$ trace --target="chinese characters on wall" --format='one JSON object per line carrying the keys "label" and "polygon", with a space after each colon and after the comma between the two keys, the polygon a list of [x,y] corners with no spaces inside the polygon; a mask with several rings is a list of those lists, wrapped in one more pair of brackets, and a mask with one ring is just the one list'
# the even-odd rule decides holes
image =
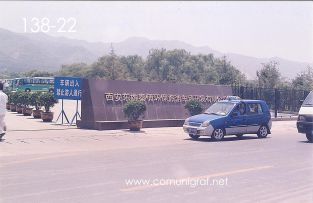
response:
{"label": "chinese characters on wall", "polygon": [[195,100],[204,103],[214,103],[218,101],[226,98],[226,96],[218,96],[198,95],[186,95],[166,94],[145,94],[125,93],[105,93],[104,98],[105,96],[105,100],[107,103],[114,102],[126,102],[132,100],[142,101],[147,102],[153,102],[174,103],[184,103],[190,100]]}

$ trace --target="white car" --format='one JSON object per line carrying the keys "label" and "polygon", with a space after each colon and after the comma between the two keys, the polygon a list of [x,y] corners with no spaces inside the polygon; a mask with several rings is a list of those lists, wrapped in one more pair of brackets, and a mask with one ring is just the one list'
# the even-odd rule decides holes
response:
{"label": "white car", "polygon": [[299,133],[305,133],[308,140],[308,141],[312,143],[313,141],[313,91],[311,91],[303,102],[298,115],[297,128]]}

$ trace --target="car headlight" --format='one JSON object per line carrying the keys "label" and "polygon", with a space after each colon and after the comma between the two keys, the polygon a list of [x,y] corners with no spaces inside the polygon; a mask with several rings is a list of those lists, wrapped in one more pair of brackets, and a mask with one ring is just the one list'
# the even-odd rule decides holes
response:
{"label": "car headlight", "polygon": [[208,127],[210,124],[210,122],[208,121],[204,121],[206,122],[203,122],[201,126],[204,127]]}
{"label": "car headlight", "polygon": [[184,123],[184,125],[189,125],[189,119],[186,119]]}
{"label": "car headlight", "polygon": [[306,121],[305,116],[299,115],[298,118],[299,121],[305,121],[305,119]]}

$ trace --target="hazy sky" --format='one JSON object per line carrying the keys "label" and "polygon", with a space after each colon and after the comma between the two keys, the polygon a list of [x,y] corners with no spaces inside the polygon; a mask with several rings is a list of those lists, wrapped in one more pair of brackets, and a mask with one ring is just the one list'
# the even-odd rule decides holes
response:
{"label": "hazy sky", "polygon": [[0,27],[18,32],[24,32],[23,17],[27,18],[29,23],[31,18],[49,18],[51,24],[55,24],[59,18],[66,18],[75,17],[77,22],[76,33],[58,33],[53,29],[48,34],[56,36],[62,36],[90,41],[117,42],[124,40],[129,37],[138,36],[160,40],[181,40],[197,46],[209,46],[214,49],[223,52],[230,52],[259,57],[282,57],[287,59],[313,63],[313,2],[307,2],[204,2],[35,2],[11,2],[0,2]]}

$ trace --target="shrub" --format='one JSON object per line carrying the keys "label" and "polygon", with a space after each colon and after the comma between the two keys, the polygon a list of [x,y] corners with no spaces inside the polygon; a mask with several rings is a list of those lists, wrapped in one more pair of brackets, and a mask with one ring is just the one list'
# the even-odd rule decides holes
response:
{"label": "shrub", "polygon": [[40,96],[43,94],[40,92],[35,92],[31,94],[30,103],[30,105],[34,106],[36,110],[40,110],[42,106],[40,100]]}
{"label": "shrub", "polygon": [[190,115],[192,116],[200,114],[203,112],[204,108],[201,103],[201,102],[194,100],[190,100],[185,104],[184,108],[188,110]]}
{"label": "shrub", "polygon": [[6,92],[6,93],[8,97],[8,104],[12,104],[12,95],[13,93],[9,91],[10,92]]}
{"label": "shrub", "polygon": [[25,107],[29,107],[31,104],[31,94],[27,92],[19,92],[18,97],[18,101],[21,106]]}
{"label": "shrub", "polygon": [[139,117],[144,115],[144,114],[146,110],[146,106],[144,102],[138,101],[130,101],[124,106],[123,111],[125,115],[129,120],[130,121],[135,121],[139,120]]}
{"label": "shrub", "polygon": [[44,108],[46,113],[50,112],[50,109],[57,103],[59,102],[54,98],[54,97],[53,93],[49,93],[51,92],[47,93],[44,93],[40,95],[39,99],[40,103]]}
{"label": "shrub", "polygon": [[20,95],[21,97],[21,92],[15,91],[17,92],[13,92],[11,96],[11,101],[13,105],[21,105],[21,99]]}

